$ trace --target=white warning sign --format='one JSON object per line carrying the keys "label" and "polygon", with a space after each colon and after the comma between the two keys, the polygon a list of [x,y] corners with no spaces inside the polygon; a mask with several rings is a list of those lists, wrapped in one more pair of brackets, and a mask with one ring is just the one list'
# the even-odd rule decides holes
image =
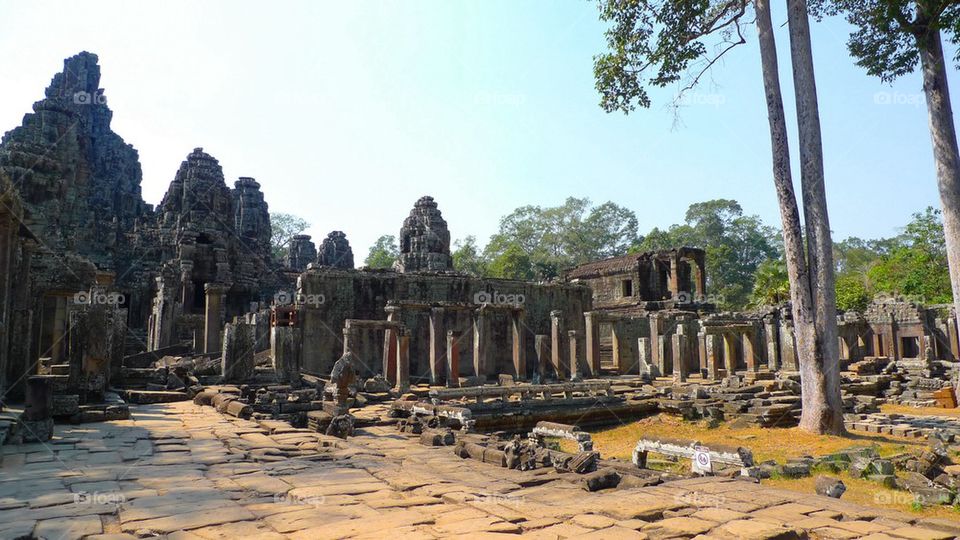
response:
{"label": "white warning sign", "polygon": [[712,467],[710,453],[708,448],[700,446],[694,448],[694,453],[692,461],[692,469],[694,473],[701,474],[712,474]]}

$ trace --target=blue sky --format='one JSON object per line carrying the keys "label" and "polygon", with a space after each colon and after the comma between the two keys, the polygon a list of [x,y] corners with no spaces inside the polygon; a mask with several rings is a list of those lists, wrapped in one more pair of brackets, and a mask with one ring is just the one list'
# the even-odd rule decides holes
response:
{"label": "blue sky", "polygon": [[[99,54],[104,92],[114,113],[113,128],[139,151],[144,172],[143,191],[147,203],[158,203],[183,158],[198,145],[219,159],[230,184],[239,176],[253,176],[261,183],[271,210],[297,214],[309,220],[315,239],[332,230],[345,230],[360,263],[377,236],[396,233],[418,196],[434,195],[456,239],[473,233],[483,245],[503,215],[524,204],[555,205],[568,196],[588,197],[598,204],[610,200],[636,210],[642,232],[680,222],[688,204],[714,198],[738,199],[746,211],[777,227],[780,221],[772,182],[768,132],[755,36],[748,30],[748,44],[730,53],[677,113],[670,107],[676,88],[653,92],[654,107],[625,116],[601,111],[592,75],[592,58],[605,47],[595,3],[578,0],[460,0],[244,2],[62,2],[0,0],[0,52],[3,80],[0,131],[16,127],[66,58],[84,49]],[[920,78],[915,74],[887,86],[855,66],[846,51],[847,25],[836,20],[813,25],[831,223],[836,238],[892,236],[921,208],[939,204]],[[794,153],[796,139],[784,9],[775,2],[774,15]],[[954,68],[950,71],[954,93],[960,92]]]}

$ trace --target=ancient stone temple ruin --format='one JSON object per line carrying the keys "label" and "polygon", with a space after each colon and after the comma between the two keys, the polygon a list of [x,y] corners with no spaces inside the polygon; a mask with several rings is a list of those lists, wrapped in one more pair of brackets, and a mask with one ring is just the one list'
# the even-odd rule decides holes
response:
{"label": "ancient stone temple ruin", "polygon": [[344,269],[350,269],[354,268],[354,262],[353,253],[345,234],[341,231],[332,231],[322,242],[318,250],[316,265]]}
{"label": "ancient stone temple ruin", "polygon": [[425,271],[440,272],[454,269],[450,251],[450,235],[446,222],[443,218],[433,197],[425,196],[417,200],[408,218],[406,218],[400,231],[400,255],[395,265],[398,272],[410,272]]}
{"label": "ancient stone temple ruin", "polygon": [[[842,467],[917,496],[925,504],[955,502],[960,470],[946,448],[960,441],[957,418],[881,413],[880,404],[957,406],[952,383],[960,372],[960,339],[953,309],[882,298],[863,311],[839,316],[844,417],[848,430],[933,441],[928,449],[886,460],[869,448],[781,464],[755,461],[746,441],[707,447],[699,441],[638,436],[630,457],[613,458],[593,440],[591,430],[662,413],[705,425],[731,419],[743,428],[795,426],[802,402],[794,333],[788,305],[724,313],[711,302],[704,250],[685,246],[588,262],[548,282],[475,277],[454,268],[447,222],[433,197],[421,196],[399,228],[399,255],[391,269],[357,269],[345,231],[332,231],[317,246],[308,235],[293,235],[282,261],[274,259],[268,203],[271,179],[242,177],[228,185],[219,161],[199,147],[188,153],[156,208],[141,199],[138,153],[113,131],[95,54],[69,57],[33,111],[0,141],[0,440],[0,538],[96,538],[102,533],[179,538],[343,538],[400,535],[435,537],[528,533],[551,538],[949,538],[960,534],[957,524],[835,500],[844,489],[817,480],[818,495],[771,489],[763,479],[809,474],[812,466]],[[672,460],[669,470],[654,469],[651,452]],[[680,458],[692,460],[689,474],[676,466]]]}

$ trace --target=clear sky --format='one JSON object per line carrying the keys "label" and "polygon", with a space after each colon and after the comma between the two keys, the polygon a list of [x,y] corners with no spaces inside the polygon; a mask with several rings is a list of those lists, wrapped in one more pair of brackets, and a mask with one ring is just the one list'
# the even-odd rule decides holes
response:
{"label": "clear sky", "polygon": [[[595,3],[581,0],[229,1],[178,2],[0,0],[0,68],[2,72],[0,132],[16,127],[66,58],[84,49],[99,54],[104,92],[114,113],[113,129],[139,151],[144,174],[143,191],[146,201],[157,205],[185,155],[198,145],[220,160],[230,186],[238,176],[253,176],[261,183],[271,209],[306,217],[316,240],[332,230],[345,230],[360,263],[378,235],[395,234],[418,196],[429,194],[436,198],[455,238],[475,234],[482,245],[497,228],[499,217],[524,204],[556,205],[568,196],[588,197],[598,204],[610,200],[636,210],[642,232],[680,222],[689,203],[731,197],[772,226],[780,226],[772,180],[768,130],[755,35],[748,32],[749,43],[732,52],[679,111],[679,123],[669,104],[676,89],[654,92],[654,107],[627,116],[602,112],[594,86],[591,59],[605,47]],[[921,208],[939,204],[920,78],[916,73],[889,87],[854,65],[846,50],[847,25],[835,20],[813,25],[830,213],[835,238],[891,236]],[[783,1],[773,3],[789,123],[795,127]],[[960,92],[960,82],[951,68],[953,94]]]}

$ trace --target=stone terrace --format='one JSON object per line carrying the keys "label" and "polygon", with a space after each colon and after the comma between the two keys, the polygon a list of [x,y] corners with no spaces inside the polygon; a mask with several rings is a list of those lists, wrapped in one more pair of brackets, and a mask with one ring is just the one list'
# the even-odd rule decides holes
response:
{"label": "stone terrace", "polygon": [[402,537],[495,536],[522,534],[540,538],[799,538],[890,538],[945,539],[960,533],[960,524],[937,520],[918,521],[914,516],[863,507],[832,499],[773,489],[741,481],[718,478],[689,479],[653,487],[587,493],[552,469],[522,472],[457,458],[448,447],[427,447],[387,426],[362,429],[349,442],[291,428],[280,422],[257,423],[224,416],[189,402],[134,407],[130,420],[56,427],[56,437],[48,444],[5,446],[0,471],[0,538],[97,539],[156,537],[181,540],[227,538],[298,539]]}

